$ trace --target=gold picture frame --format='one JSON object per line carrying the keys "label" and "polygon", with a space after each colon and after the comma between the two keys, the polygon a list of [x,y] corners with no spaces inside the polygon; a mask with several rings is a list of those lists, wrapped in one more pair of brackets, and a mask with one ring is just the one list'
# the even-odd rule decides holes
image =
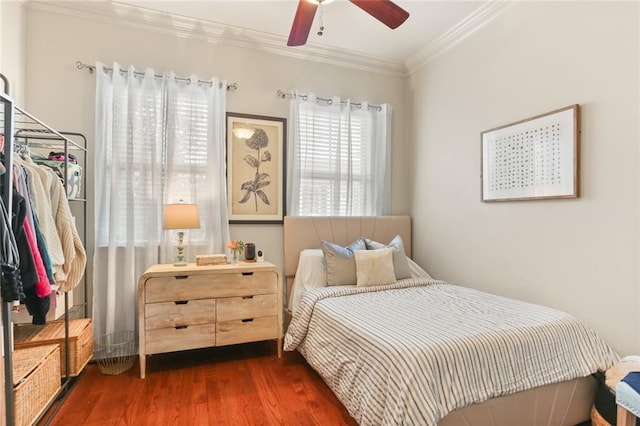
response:
{"label": "gold picture frame", "polygon": [[229,223],[282,223],[285,213],[285,193],[286,173],[285,162],[286,122],[284,118],[227,112],[226,117],[227,179],[227,198]]}

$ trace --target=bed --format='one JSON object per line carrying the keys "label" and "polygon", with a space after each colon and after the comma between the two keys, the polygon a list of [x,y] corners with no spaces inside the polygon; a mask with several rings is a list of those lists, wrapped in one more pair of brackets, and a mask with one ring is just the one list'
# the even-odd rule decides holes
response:
{"label": "bed", "polygon": [[[419,274],[412,270],[411,276],[386,285],[361,287],[352,285],[320,286],[299,293],[285,337],[285,350],[298,350],[321,376],[358,423],[363,425],[410,424],[451,426],[462,425],[575,425],[588,420],[598,382],[592,375],[613,365],[619,358],[603,340],[578,320],[560,311],[501,297],[432,279],[426,272]],[[400,237],[407,257],[411,258],[411,219],[407,216],[376,217],[284,217],[285,274],[290,307],[300,279],[295,280],[302,253],[306,256],[320,247],[323,240],[346,246],[361,237],[384,244]],[[386,246],[380,252],[389,257]]]}

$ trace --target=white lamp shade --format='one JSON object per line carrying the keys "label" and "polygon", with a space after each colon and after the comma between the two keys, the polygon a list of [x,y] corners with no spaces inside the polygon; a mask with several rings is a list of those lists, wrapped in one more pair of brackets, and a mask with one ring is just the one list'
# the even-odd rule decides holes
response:
{"label": "white lamp shade", "polygon": [[200,227],[199,215],[197,205],[195,204],[167,204],[164,208],[164,229],[191,229]]}

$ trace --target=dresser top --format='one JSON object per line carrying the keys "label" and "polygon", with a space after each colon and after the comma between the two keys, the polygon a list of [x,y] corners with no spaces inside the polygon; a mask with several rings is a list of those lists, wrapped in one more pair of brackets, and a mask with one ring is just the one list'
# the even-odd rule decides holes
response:
{"label": "dresser top", "polygon": [[194,263],[189,263],[185,266],[176,266],[172,264],[157,264],[150,267],[145,271],[142,277],[146,278],[173,275],[190,275],[220,273],[232,273],[256,271],[271,271],[279,273],[275,265],[269,262],[247,262],[241,261],[236,264],[211,265],[199,266]]}

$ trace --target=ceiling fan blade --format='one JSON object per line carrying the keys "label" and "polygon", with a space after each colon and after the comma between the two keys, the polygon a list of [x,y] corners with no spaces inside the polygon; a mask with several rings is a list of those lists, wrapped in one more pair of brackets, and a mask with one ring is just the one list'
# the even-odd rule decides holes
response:
{"label": "ceiling fan blade", "polygon": [[299,2],[287,43],[288,46],[298,46],[303,45],[306,43],[318,5],[305,0],[299,0]]}
{"label": "ceiling fan blade", "polygon": [[394,29],[401,25],[409,16],[409,13],[389,0],[349,0],[354,4],[369,14],[389,27]]}

